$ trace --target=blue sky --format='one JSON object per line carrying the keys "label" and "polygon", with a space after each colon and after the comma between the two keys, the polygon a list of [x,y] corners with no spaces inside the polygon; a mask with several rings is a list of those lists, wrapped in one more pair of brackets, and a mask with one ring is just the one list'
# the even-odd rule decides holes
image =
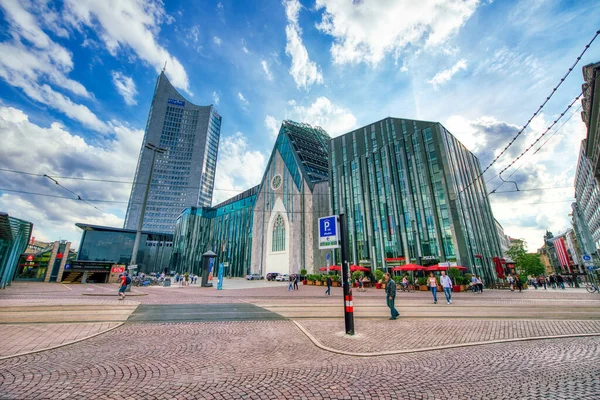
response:
{"label": "blue sky", "polygon": [[[165,63],[170,81],[195,104],[215,104],[223,118],[215,200],[221,201],[259,182],[281,120],[288,118],[321,126],[334,136],[388,116],[440,121],[487,165],[539,106],[600,27],[600,16],[591,1],[463,1],[325,0],[164,2],[71,0],[64,1],[0,1],[0,167],[56,176],[132,181],[157,74]],[[510,236],[526,238],[532,249],[541,245],[544,230],[560,231],[569,227],[569,203],[580,140],[585,137],[585,129],[577,113],[513,176],[522,188],[556,188],[491,196],[494,213]],[[36,238],[50,240],[65,238],[77,243],[80,236],[75,221],[121,226],[127,204],[94,202],[98,209],[70,200],[0,191],[0,211],[34,222]],[[600,43],[595,42],[557,93],[512,148],[486,176],[491,191],[500,181],[494,176],[525,148],[581,92],[581,66],[600,60]],[[57,181],[87,199],[127,202],[131,186],[126,184],[91,182],[64,178]],[[47,179],[0,172],[0,188],[69,196],[67,192]]]}

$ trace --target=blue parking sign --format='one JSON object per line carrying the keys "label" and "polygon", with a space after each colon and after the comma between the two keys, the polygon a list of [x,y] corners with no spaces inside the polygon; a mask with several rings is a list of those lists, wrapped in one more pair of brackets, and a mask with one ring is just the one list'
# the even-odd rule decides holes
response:
{"label": "blue parking sign", "polygon": [[340,247],[339,226],[339,219],[337,215],[319,218],[319,249],[331,249]]}

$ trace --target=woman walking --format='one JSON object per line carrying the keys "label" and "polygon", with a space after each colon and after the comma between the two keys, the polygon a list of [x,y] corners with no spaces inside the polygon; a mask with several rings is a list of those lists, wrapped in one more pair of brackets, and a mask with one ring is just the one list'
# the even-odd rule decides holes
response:
{"label": "woman walking", "polygon": [[429,276],[427,285],[428,285],[432,293],[434,301],[434,304],[437,304],[437,281],[432,271]]}

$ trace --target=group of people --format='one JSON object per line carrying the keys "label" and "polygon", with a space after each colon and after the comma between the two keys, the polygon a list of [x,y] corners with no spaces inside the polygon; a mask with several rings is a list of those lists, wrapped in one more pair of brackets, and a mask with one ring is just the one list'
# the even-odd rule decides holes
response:
{"label": "group of people", "polygon": [[565,283],[570,287],[575,287],[578,282],[574,278],[570,276],[565,276],[558,274],[553,273],[547,277],[543,275],[536,277],[530,277],[529,281],[532,286],[536,289],[543,286],[546,291],[548,286],[554,289],[560,288],[561,289],[566,290]]}
{"label": "group of people", "polygon": [[174,281],[178,283],[180,287],[184,286],[188,286],[191,284],[195,284],[197,283],[198,275],[191,274],[191,275],[187,272],[186,272],[182,274],[177,273],[174,277]]}
{"label": "group of people", "polygon": [[298,282],[299,278],[298,274],[294,274],[289,277],[288,291],[300,290],[299,289]]}

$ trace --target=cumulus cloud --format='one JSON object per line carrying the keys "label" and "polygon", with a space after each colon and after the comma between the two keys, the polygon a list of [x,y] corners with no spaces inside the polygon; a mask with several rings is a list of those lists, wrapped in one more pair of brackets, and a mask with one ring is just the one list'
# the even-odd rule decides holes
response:
{"label": "cumulus cloud", "polygon": [[270,134],[271,138],[275,139],[278,136],[280,128],[281,122],[279,121],[274,117],[270,115],[266,115],[265,120],[264,122],[265,126]]}
{"label": "cumulus cloud", "polygon": [[161,24],[172,22],[172,18],[165,12],[162,1],[154,0],[144,2],[137,0],[120,0],[106,1],[84,0],[65,0],[65,19],[73,26],[81,30],[87,27],[95,30],[109,52],[114,56],[125,49],[131,50],[143,61],[154,67],[157,73],[161,71],[166,60],[167,64],[166,73],[174,86],[189,92],[189,82],[187,74],[180,61],[159,44],[157,39]]}
{"label": "cumulus cloud", "polygon": [[[496,193],[489,195],[495,217],[501,222],[507,234],[526,238],[532,250],[542,245],[542,237],[546,229],[556,232],[566,229],[569,223],[565,216],[570,213],[570,203],[573,196],[573,183],[578,154],[578,147],[585,136],[585,127],[579,119],[573,117],[558,131],[552,137],[550,133],[512,167],[501,175],[507,180],[516,182],[521,191],[516,192],[514,183],[504,183],[497,177],[498,173],[517,157],[544,132],[555,117],[542,114],[533,120],[530,128],[524,132],[484,176],[488,193],[496,189]],[[483,170],[502,151],[519,130],[519,126],[488,116],[470,120],[461,116],[453,116],[443,125],[479,158]],[[549,139],[539,152],[534,153],[546,139]]]}
{"label": "cumulus cloud", "polygon": [[215,91],[213,91],[212,95],[214,104],[217,105],[219,104],[220,98],[219,94]]}
{"label": "cumulus cloud", "polygon": [[238,97],[241,102],[245,105],[248,105],[249,103],[245,98],[242,93],[238,92]]}
{"label": "cumulus cloud", "polygon": [[436,89],[440,86],[451,80],[456,73],[467,68],[467,62],[465,59],[461,59],[453,66],[449,69],[444,70],[437,73],[432,79],[428,80],[428,83],[432,84]]}
{"label": "cumulus cloud", "polygon": [[311,85],[324,83],[320,68],[309,57],[308,52],[302,41],[301,36],[302,32],[298,20],[298,18],[301,6],[298,0],[284,0],[287,21],[286,32],[286,53],[291,59],[292,63],[289,72],[295,81],[298,88],[308,89]]}
{"label": "cumulus cloud", "polygon": [[219,36],[214,36],[213,39],[213,43],[217,45],[217,46],[221,46],[222,42],[221,38],[217,37]]}
{"label": "cumulus cloud", "polygon": [[112,71],[113,82],[117,90],[123,97],[127,105],[133,105],[137,104],[137,100],[135,98],[138,94],[135,83],[131,77],[128,77],[117,71]]}
{"label": "cumulus cloud", "polygon": [[323,96],[318,98],[310,106],[293,105],[291,110],[288,114],[290,119],[299,122],[303,122],[322,127],[330,136],[335,137],[341,134],[346,133],[355,127],[357,122],[356,118],[350,110],[333,104],[328,98]]}
{"label": "cumulus cloud", "polygon": [[354,64],[363,62],[374,65],[380,62],[390,52],[396,59],[407,46],[422,46],[429,47],[442,45],[460,29],[476,10],[480,0],[467,0],[463,1],[443,0],[404,1],[388,0],[352,1],[340,0],[316,0],[316,9],[324,9],[321,21],[317,25],[318,29],[334,38],[334,42],[331,48],[331,54],[334,62],[340,64],[350,63]]}
{"label": "cumulus cloud", "polygon": [[264,72],[267,77],[268,80],[272,80],[273,78],[272,74],[269,68],[269,66],[266,60],[261,60],[261,64]]}
{"label": "cumulus cloud", "polygon": [[[81,137],[69,132],[57,121],[46,128],[31,122],[27,114],[21,110],[10,107],[0,107],[0,128],[3,144],[0,148],[0,157],[5,168],[57,176],[73,176],[81,178],[103,179],[110,177],[116,180],[131,181],[134,175],[143,134],[143,130],[138,130],[116,123],[111,124],[111,139],[92,144]],[[0,208],[12,215],[33,222],[36,232],[35,237],[52,240],[61,238],[79,242],[80,232],[74,225],[78,221],[113,226],[122,226],[124,212],[131,189],[131,184],[109,184],[78,180],[58,179],[60,183],[85,199],[120,201],[124,203],[94,203],[102,212],[80,201],[2,192],[0,196]],[[63,196],[74,197],[47,179],[4,172],[0,174],[0,188],[28,191]]]}
{"label": "cumulus cloud", "polygon": [[213,204],[217,204],[234,196],[241,192],[259,184],[262,178],[266,164],[266,158],[261,152],[250,149],[246,136],[242,132],[237,132],[233,135],[221,139],[217,165],[215,182],[217,182],[213,198]]}
{"label": "cumulus cloud", "polygon": [[108,132],[109,127],[103,122],[87,107],[73,101],[66,95],[57,91],[54,86],[65,90],[71,94],[82,98],[89,99],[93,97],[82,84],[67,77],[73,68],[72,54],[67,50],[52,40],[41,28],[40,21],[27,9],[20,2],[4,2],[0,4],[4,12],[12,38],[4,42],[0,42],[0,78],[4,79],[8,84],[19,88],[32,99],[55,109],[90,128],[102,132]]}

